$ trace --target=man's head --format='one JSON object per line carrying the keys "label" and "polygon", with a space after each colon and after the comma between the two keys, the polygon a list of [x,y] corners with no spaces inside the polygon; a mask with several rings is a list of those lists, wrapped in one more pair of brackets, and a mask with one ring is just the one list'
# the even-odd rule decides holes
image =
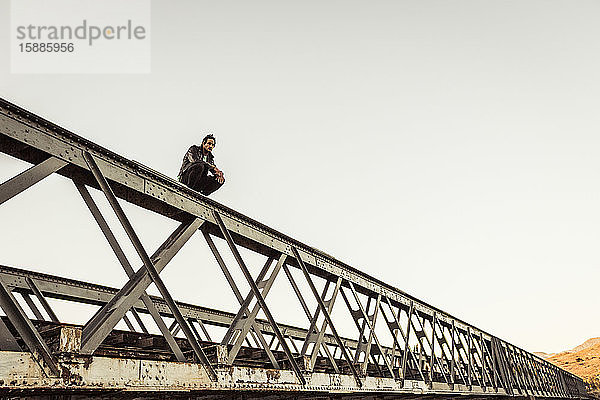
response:
{"label": "man's head", "polygon": [[212,134],[208,134],[203,138],[201,147],[202,145],[203,152],[207,153],[212,151],[212,150],[216,145],[216,139]]}

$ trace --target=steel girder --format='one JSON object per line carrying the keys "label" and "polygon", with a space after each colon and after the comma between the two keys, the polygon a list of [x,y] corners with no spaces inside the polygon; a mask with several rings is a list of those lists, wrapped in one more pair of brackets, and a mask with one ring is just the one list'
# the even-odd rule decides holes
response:
{"label": "steel girder", "polygon": [[[336,387],[335,381],[351,375],[356,391],[373,384],[372,378],[392,380],[398,388],[466,394],[574,398],[586,395],[581,379],[553,365],[331,257],[190,190],[164,175],[109,151],[5,101],[0,99],[0,151],[35,164],[31,168],[0,185],[0,205],[55,172],[72,179],[129,278],[128,282],[118,290],[33,274],[23,281],[13,278],[23,272],[7,269],[0,270],[0,301],[11,325],[0,323],[0,344],[8,350],[23,341],[49,375],[56,374],[56,358],[22,310],[12,291],[19,291],[37,319],[43,316],[30,296],[35,295],[52,322],[59,321],[45,296],[94,303],[102,306],[82,329],[80,354],[94,354],[119,321],[123,319],[131,331],[137,330],[125,313],[130,312],[143,334],[148,331],[138,313],[149,313],[178,361],[186,359],[174,337],[181,330],[198,361],[212,380],[217,382],[220,363],[234,366],[243,343],[261,350],[274,368],[292,371],[299,386],[310,385],[313,375],[320,371],[330,373],[330,387]],[[200,229],[240,304],[238,313],[230,314],[177,303],[161,280],[160,272],[195,232]],[[182,223],[151,257],[146,252],[119,203],[120,198]],[[275,320],[269,309],[267,295],[282,268],[309,321],[307,328],[297,328]],[[134,270],[88,192],[87,186],[102,190],[141,259],[142,268]],[[221,342],[226,354],[222,361],[210,361],[200,343],[200,334],[193,324],[198,324],[207,340],[212,337],[205,325],[227,326],[228,330]],[[224,239],[251,290],[244,298],[214,245],[213,238]],[[267,257],[267,263],[258,277],[253,277],[238,250],[240,246]],[[359,334],[337,323],[333,306],[339,292]],[[294,277],[294,273],[302,275],[318,305],[313,314]],[[152,282],[157,286],[162,298],[152,298],[144,292]],[[285,365],[274,356],[280,347],[284,351]],[[61,281],[60,289],[44,284],[52,279]],[[268,279],[264,279],[274,259],[278,260]],[[170,330],[162,317],[174,318]],[[267,321],[256,319],[261,310]],[[331,283],[335,289],[325,301]],[[94,292],[102,293],[102,299],[89,295]],[[325,287],[320,296],[317,286]],[[296,342],[304,344],[299,352]]]}

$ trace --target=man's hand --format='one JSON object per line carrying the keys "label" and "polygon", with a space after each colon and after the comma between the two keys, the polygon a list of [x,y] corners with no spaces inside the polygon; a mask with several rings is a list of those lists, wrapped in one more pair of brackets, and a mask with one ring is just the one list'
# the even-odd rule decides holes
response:
{"label": "man's hand", "polygon": [[213,166],[213,170],[217,181],[218,182],[222,184],[224,183],[224,176],[222,171],[220,170],[215,166]]}

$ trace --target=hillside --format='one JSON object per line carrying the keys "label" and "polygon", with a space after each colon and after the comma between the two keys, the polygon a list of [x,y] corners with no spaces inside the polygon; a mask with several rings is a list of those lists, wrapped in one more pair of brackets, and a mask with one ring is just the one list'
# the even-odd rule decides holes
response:
{"label": "hillside", "polygon": [[557,353],[552,353],[538,352],[534,352],[535,355],[544,359],[547,359],[552,356],[556,354]]}
{"label": "hillside", "polygon": [[600,338],[592,338],[571,350],[551,355],[547,360],[560,367],[583,378],[589,384],[596,394],[600,395]]}
{"label": "hillside", "polygon": [[584,350],[597,344],[600,343],[600,337],[595,337],[597,338],[592,338],[587,340],[587,341],[571,350],[569,351],[573,352],[577,352],[583,350]]}

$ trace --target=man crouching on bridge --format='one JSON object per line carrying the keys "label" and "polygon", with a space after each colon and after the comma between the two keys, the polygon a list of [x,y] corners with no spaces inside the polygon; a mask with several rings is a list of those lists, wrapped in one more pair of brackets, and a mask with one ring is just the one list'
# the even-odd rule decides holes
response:
{"label": "man crouching on bridge", "polygon": [[208,196],[222,186],[224,182],[224,173],[215,166],[212,151],[216,145],[216,139],[211,133],[202,140],[201,146],[192,145],[184,156],[183,161],[178,177],[179,181],[194,190]]}

